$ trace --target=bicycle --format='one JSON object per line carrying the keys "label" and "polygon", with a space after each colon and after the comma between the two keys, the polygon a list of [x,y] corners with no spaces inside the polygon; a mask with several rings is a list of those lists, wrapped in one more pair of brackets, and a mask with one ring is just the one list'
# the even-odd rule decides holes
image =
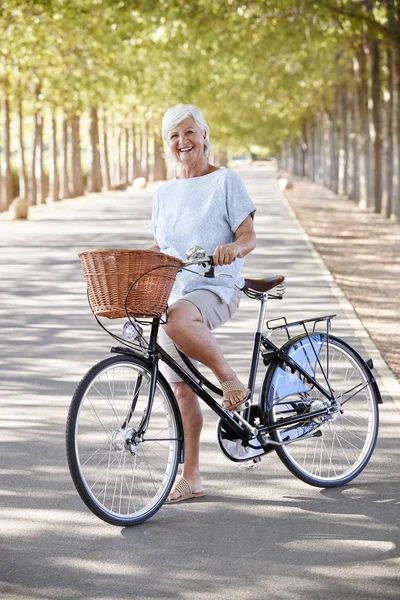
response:
{"label": "bicycle", "polygon": [[[184,461],[184,434],[178,406],[170,386],[158,369],[160,360],[173,369],[218,416],[217,435],[220,448],[226,457],[232,461],[252,466],[273,450],[292,474],[310,485],[327,488],[347,484],[360,474],[370,460],[377,438],[379,417],[377,405],[383,402],[372,371],[372,359],[365,360],[350,344],[330,334],[332,314],[288,323],[285,317],[265,322],[269,333],[262,333],[268,299],[282,299],[284,291],[284,276],[263,279],[245,279],[244,294],[260,303],[248,381],[249,401],[242,412],[226,412],[211,394],[221,397],[223,392],[193,366],[188,357],[179,352],[190,373],[185,372],[156,341],[161,321],[159,317],[151,319],[149,340],[143,336],[142,323],[127,312],[129,319],[125,325],[132,338],[115,336],[124,345],[111,347],[112,355],[92,367],[79,383],[72,400],[67,421],[67,456],[72,479],[82,500],[97,517],[113,525],[129,526],[145,522],[160,509],[171,490],[179,464]],[[195,246],[182,268],[203,265],[205,277],[215,277],[212,258]],[[260,358],[266,370],[257,405],[252,403]],[[280,348],[268,338],[277,330],[285,331],[288,339]],[[292,338],[291,329],[301,326],[302,332]],[[317,324],[324,324],[323,331],[316,331]]]}

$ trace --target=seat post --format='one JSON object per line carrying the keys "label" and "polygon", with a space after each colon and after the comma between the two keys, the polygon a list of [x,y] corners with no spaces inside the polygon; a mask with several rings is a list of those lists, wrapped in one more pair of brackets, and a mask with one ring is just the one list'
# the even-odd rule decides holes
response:
{"label": "seat post", "polygon": [[257,333],[262,333],[264,320],[265,316],[266,306],[267,308],[268,293],[267,293],[260,294],[261,298],[260,297],[261,302],[260,306],[259,313],[257,328]]}
{"label": "seat post", "polygon": [[[255,386],[255,382],[258,366],[260,351],[263,326],[266,308],[268,297],[268,293],[260,293],[258,296],[260,300],[261,304],[260,305],[257,329],[254,340],[253,354],[252,356],[250,370],[248,383],[248,387],[251,393],[251,398],[253,395]],[[243,417],[247,419],[250,417],[250,409],[247,409],[247,411]]]}

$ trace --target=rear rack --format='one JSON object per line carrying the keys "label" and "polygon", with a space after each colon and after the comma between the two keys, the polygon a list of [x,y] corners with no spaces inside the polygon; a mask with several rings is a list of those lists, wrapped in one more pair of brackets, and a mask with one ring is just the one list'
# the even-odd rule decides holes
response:
{"label": "rear rack", "polygon": [[[269,320],[266,323],[267,328],[271,331],[284,329],[286,332],[289,340],[291,339],[290,334],[288,330],[293,327],[298,326],[302,326],[304,330],[308,335],[309,331],[307,327],[307,323],[313,323],[312,332],[315,332],[316,324],[323,321],[327,321],[326,327],[328,332],[330,328],[330,320],[338,315],[332,313],[331,315],[321,316],[320,317],[301,320],[288,323],[286,317],[282,317]],[[271,326],[270,324],[277,321],[283,321],[283,323],[279,325]]]}

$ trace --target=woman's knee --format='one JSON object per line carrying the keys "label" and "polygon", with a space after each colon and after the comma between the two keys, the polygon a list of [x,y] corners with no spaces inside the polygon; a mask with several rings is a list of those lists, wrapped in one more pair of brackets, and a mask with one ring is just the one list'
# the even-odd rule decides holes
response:
{"label": "woman's knee", "polygon": [[182,402],[187,403],[196,401],[196,395],[190,387],[184,382],[176,382],[171,384],[175,395],[178,401],[178,402]]}
{"label": "woman's knee", "polygon": [[201,314],[198,308],[192,303],[187,301],[179,300],[168,309],[167,316],[167,321],[163,327],[168,336],[172,338],[177,333],[190,327],[190,324],[194,322],[202,322]]}

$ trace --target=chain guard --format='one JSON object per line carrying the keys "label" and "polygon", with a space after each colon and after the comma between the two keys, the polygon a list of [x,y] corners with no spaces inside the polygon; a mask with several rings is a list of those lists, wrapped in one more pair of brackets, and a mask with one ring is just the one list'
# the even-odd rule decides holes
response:
{"label": "chain guard", "polygon": [[230,460],[234,462],[245,462],[257,457],[262,456],[275,449],[271,446],[262,446],[258,440],[254,439],[250,441],[251,446],[243,446],[243,441],[237,438],[237,434],[229,427],[226,422],[220,419],[217,425],[217,437],[220,448],[223,454]]}

